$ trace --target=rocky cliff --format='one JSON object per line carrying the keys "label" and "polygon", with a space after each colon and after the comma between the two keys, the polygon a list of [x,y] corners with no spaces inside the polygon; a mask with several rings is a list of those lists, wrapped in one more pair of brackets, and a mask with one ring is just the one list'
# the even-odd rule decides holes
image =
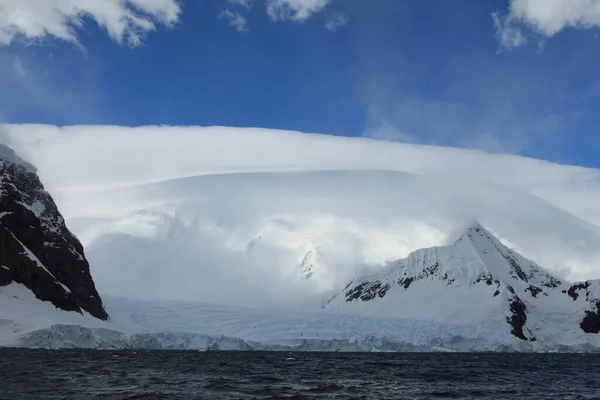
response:
{"label": "rocky cliff", "polygon": [[19,157],[12,149],[0,144],[0,288],[15,282],[23,285],[33,292],[39,300],[50,302],[60,309],[77,312],[86,312],[99,319],[107,321],[108,317],[94,284],[82,245],[66,226],[64,220],[51,196],[44,188],[37,174],[36,168]]}

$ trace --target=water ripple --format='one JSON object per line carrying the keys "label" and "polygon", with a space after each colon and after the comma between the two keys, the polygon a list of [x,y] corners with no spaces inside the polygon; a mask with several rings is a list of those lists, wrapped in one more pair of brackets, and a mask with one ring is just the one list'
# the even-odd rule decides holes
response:
{"label": "water ripple", "polygon": [[82,399],[214,399],[218,400],[241,399],[263,400],[270,399],[485,399],[600,399],[600,355],[530,354],[396,354],[314,353],[212,352],[123,351],[115,352],[71,350],[38,350],[0,349],[0,399]]}

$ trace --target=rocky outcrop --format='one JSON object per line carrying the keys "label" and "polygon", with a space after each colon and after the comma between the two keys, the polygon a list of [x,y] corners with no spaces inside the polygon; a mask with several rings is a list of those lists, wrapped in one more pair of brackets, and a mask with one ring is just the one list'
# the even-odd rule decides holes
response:
{"label": "rocky outcrop", "polygon": [[591,310],[586,310],[585,315],[583,319],[580,324],[582,330],[587,333],[592,333],[596,334],[600,333],[600,301],[594,301],[593,306]]}
{"label": "rocky outcrop", "polygon": [[83,247],[76,237],[67,228],[64,220],[51,196],[44,188],[34,167],[20,158],[8,147],[0,145],[0,288],[14,282],[22,284],[32,291],[39,300],[50,302],[60,309],[78,312],[86,311],[93,316],[106,321],[108,317],[91,276],[89,265],[85,257]]}
{"label": "rocky outcrop", "polygon": [[574,302],[580,301],[584,303],[584,315],[582,321],[581,319],[580,327],[584,332],[596,334],[600,333],[600,280],[587,280],[589,281],[579,282],[572,284],[568,290],[563,290],[569,297]]}

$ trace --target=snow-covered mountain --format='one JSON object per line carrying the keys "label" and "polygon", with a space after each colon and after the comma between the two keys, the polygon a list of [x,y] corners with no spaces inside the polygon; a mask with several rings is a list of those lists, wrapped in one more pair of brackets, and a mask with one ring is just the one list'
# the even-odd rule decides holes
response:
{"label": "snow-covered mountain", "polygon": [[[267,349],[297,348],[319,350],[508,350],[531,351],[591,350],[600,348],[600,292],[598,281],[566,282],[596,277],[600,258],[600,233],[596,192],[600,171],[560,166],[523,158],[354,139],[343,140],[317,135],[245,132],[178,130],[172,135],[154,134],[147,129],[109,134],[110,140],[95,133],[52,132],[30,125],[12,136],[36,166],[69,225],[86,250],[71,235],[40,182],[31,196],[21,183],[35,181],[31,175],[7,175],[0,188],[11,195],[10,210],[1,208],[0,226],[20,235],[25,225],[37,218],[45,236],[50,225],[61,233],[44,239],[83,261],[87,257],[110,322],[91,317],[92,307],[81,297],[76,305],[59,303],[84,292],[68,281],[39,244],[22,241],[17,267],[9,266],[12,283],[0,288],[0,345],[6,343],[30,346]],[[44,287],[61,296],[49,301],[44,289],[33,290],[13,279],[27,260],[25,246],[45,268],[26,267],[43,277]],[[35,174],[35,169],[8,151],[4,151],[5,165]],[[460,226],[476,216],[497,238],[479,224],[462,231]],[[63,157],[65,147],[74,157]]]}
{"label": "snow-covered mountain", "polygon": [[[12,285],[23,285],[40,301],[50,302],[59,309],[79,313],[86,313],[105,321],[108,317],[91,276],[90,269],[81,244],[68,229],[51,196],[45,190],[37,175],[36,169],[30,164],[22,159],[6,146],[0,144],[0,292],[7,291],[6,287]],[[10,308],[4,299],[0,307],[0,319],[17,311],[18,306],[12,304]]]}
{"label": "snow-covered mountain", "polygon": [[[589,281],[572,284],[564,282],[505,246],[480,224],[473,224],[450,246],[418,250],[379,273],[353,281],[321,311],[298,311],[248,308],[187,302],[135,300],[105,296],[106,307],[112,317],[109,325],[75,318],[77,314],[53,310],[50,304],[34,298],[31,292],[12,285],[0,291],[0,306],[21,309],[21,324],[25,315],[34,322],[17,332],[0,320],[0,343],[34,347],[138,348],[154,349],[344,351],[592,351],[600,348],[598,308],[599,281]],[[311,265],[309,253],[303,266]]]}
{"label": "snow-covered mountain", "polygon": [[394,262],[380,272],[352,280],[343,291],[332,298],[325,306],[329,311],[434,321],[442,323],[471,324],[483,323],[497,325],[523,341],[552,340],[563,342],[570,337],[582,337],[583,333],[596,333],[600,331],[599,307],[600,281],[589,281],[572,284],[559,279],[532,261],[528,260],[506,246],[479,223],[474,223],[451,245],[418,250],[411,253],[407,258]]}

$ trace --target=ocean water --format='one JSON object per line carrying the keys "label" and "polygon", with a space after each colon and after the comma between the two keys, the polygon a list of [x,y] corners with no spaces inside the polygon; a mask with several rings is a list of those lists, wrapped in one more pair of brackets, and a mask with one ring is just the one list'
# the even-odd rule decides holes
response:
{"label": "ocean water", "polygon": [[380,354],[243,352],[108,351],[0,349],[0,399],[7,399],[314,399],[600,399],[600,355],[466,354],[439,353],[435,354]]}

